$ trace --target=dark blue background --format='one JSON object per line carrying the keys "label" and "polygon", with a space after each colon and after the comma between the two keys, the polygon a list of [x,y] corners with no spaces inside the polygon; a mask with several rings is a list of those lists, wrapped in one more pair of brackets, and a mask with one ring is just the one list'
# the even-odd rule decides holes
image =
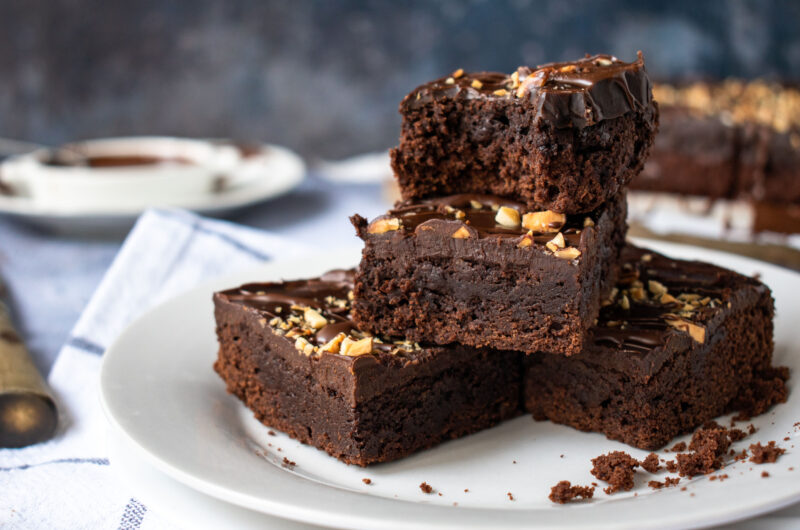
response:
{"label": "dark blue background", "polygon": [[638,48],[644,50],[651,75],[659,78],[745,76],[800,78],[800,3],[785,1],[694,1],[646,2],[627,0],[575,1],[423,1],[401,2],[214,1],[4,0],[0,4],[0,136],[50,143],[79,138],[121,134],[160,133],[267,140],[288,145],[311,157],[338,157],[393,145],[398,134],[397,102],[415,85],[458,68],[511,71],[519,65],[579,57],[586,52],[610,52],[631,60]]}

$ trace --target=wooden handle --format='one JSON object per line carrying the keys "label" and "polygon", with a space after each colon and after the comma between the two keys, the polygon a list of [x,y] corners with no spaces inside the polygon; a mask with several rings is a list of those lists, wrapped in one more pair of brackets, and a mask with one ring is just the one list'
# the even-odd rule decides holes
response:
{"label": "wooden handle", "polygon": [[57,424],[57,412],[54,401],[44,380],[33,363],[27,350],[12,324],[7,307],[0,301],[0,447],[21,447],[47,440],[54,434]]}

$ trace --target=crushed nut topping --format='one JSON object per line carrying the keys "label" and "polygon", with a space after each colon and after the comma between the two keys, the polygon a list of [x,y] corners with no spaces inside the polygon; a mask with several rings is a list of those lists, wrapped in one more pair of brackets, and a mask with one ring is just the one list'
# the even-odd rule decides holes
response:
{"label": "crushed nut topping", "polygon": [[479,90],[482,89],[483,85],[484,84],[480,81],[476,79],[474,79],[471,84],[471,87]]}
{"label": "crushed nut topping", "polygon": [[525,213],[522,218],[522,226],[527,229],[537,232],[547,233],[560,231],[566,222],[566,214],[558,213],[548,210],[544,211]]}
{"label": "crushed nut topping", "polygon": [[483,208],[483,207],[482,203],[479,202],[473,199],[474,200],[470,200],[470,206],[474,209],[479,210]]}
{"label": "crushed nut topping", "polygon": [[563,235],[560,231],[553,239],[546,243],[546,247],[550,250],[554,252],[559,249],[563,249],[566,245],[566,241]]}
{"label": "crushed nut topping", "polygon": [[461,68],[458,69],[452,73],[452,77],[456,79],[457,79],[463,76],[464,74],[464,70]]}
{"label": "crushed nut topping", "polygon": [[594,221],[589,217],[587,217],[584,219],[583,226],[586,228],[590,227],[594,227],[595,225]]}
{"label": "crushed nut topping", "polygon": [[503,89],[498,89],[493,92],[493,95],[502,97],[507,95],[508,94],[507,90]]}
{"label": "crushed nut topping", "polygon": [[463,227],[460,227],[453,233],[451,237],[453,238],[460,239],[465,239],[470,237],[470,233],[468,229],[466,227],[462,226]]}
{"label": "crushed nut topping", "polygon": [[328,324],[327,319],[314,309],[309,307],[304,310],[304,319],[311,327],[315,329],[319,329],[323,327]]}
{"label": "crushed nut topping", "polygon": [[667,293],[667,288],[661,283],[657,281],[653,280],[648,280],[648,289],[653,295],[659,296]]}
{"label": "crushed nut topping", "polygon": [[325,352],[337,354],[340,350],[340,346],[342,342],[346,336],[343,332],[336,335],[336,336],[321,347],[321,350]]}
{"label": "crushed nut topping", "polygon": [[503,206],[498,209],[495,220],[499,225],[510,228],[515,228],[520,226],[520,214],[516,209],[504,206]]}
{"label": "crushed nut topping", "polygon": [[665,320],[667,324],[680,330],[686,332],[697,342],[702,344],[705,340],[705,328],[699,325],[689,321],[677,318],[673,316],[666,316]]}
{"label": "crushed nut topping", "polygon": [[555,256],[562,259],[572,260],[577,258],[582,254],[577,248],[573,247],[569,247],[562,249],[556,250],[554,253]]}
{"label": "crushed nut topping", "polygon": [[530,247],[533,243],[533,234],[530,230],[526,235],[524,235],[517,245],[518,248],[523,248]]}
{"label": "crushed nut topping", "polygon": [[445,81],[446,84],[453,84],[455,83],[455,79],[452,77],[448,77]]}
{"label": "crushed nut topping", "polygon": [[354,340],[349,337],[345,337],[342,341],[340,347],[340,354],[348,356],[356,356],[371,353],[373,349],[373,337],[368,337],[358,340]]}
{"label": "crushed nut topping", "polygon": [[310,355],[315,353],[315,347],[306,339],[302,337],[298,337],[295,343],[295,348],[300,351],[306,355]]}
{"label": "crushed nut topping", "polygon": [[368,227],[368,233],[373,234],[382,234],[391,231],[395,231],[401,229],[401,223],[400,219],[396,218],[392,218],[390,219],[379,219],[372,222]]}

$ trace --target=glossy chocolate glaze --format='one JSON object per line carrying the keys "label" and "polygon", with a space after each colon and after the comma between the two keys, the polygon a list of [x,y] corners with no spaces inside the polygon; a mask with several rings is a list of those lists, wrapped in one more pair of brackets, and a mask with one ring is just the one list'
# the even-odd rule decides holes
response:
{"label": "glossy chocolate glaze", "polygon": [[651,279],[665,286],[671,296],[694,295],[713,300],[707,304],[698,306],[688,314],[680,313],[684,306],[683,302],[660,303],[651,296],[641,301],[629,300],[631,308],[625,309],[617,302],[602,308],[597,323],[592,329],[591,342],[597,346],[611,347],[622,352],[645,354],[658,347],[666,345],[668,336],[677,333],[685,333],[668,324],[666,314],[705,327],[714,317],[727,309],[734,287],[750,283],[761,293],[767,290],[765,286],[754,280],[703,262],[673,260],[659,254],[629,245],[623,251],[622,259],[624,270],[617,286],[620,291],[630,287],[633,281],[638,280],[646,289]]}
{"label": "glossy chocolate glaze", "polygon": [[544,120],[559,128],[590,126],[606,119],[616,118],[634,110],[641,110],[652,104],[652,87],[645,70],[643,57],[640,51],[636,61],[628,63],[609,55],[596,55],[570,62],[543,64],[534,69],[522,66],[511,76],[496,72],[478,72],[447,76],[420,86],[405,97],[401,104],[401,110],[421,108],[433,101],[463,98],[468,99],[490,98],[522,104],[530,104],[536,110],[535,121]]}
{"label": "glossy chocolate glaze", "polygon": [[[229,301],[258,311],[268,321],[275,317],[284,319],[293,314],[302,315],[303,311],[296,308],[309,307],[316,310],[330,322],[318,330],[313,335],[305,337],[312,345],[319,346],[324,345],[340,333],[348,334],[357,331],[349,316],[351,307],[348,297],[353,287],[354,270],[333,270],[316,279],[292,281],[280,283],[254,283],[242,285],[238,288],[224,291],[220,294]],[[374,342],[373,352],[388,352],[398,347],[393,344]]]}
{"label": "glossy chocolate glaze", "polygon": [[[530,211],[524,204],[495,196],[480,194],[460,194],[423,200],[401,202],[381,218],[400,218],[404,230],[417,232],[424,230],[440,231],[449,237],[455,229],[451,224],[462,224],[474,230],[479,237],[495,237],[520,239],[530,231],[522,226],[511,228],[496,223],[497,207],[505,206],[516,209],[522,216]],[[599,212],[589,214],[567,215],[564,226],[554,226],[552,231],[544,232],[534,232],[532,238],[535,244],[544,245],[551,240],[559,230],[564,235],[567,246],[579,246],[584,221],[587,217],[596,222]],[[481,207],[477,209],[472,203],[480,203]],[[446,220],[447,224],[436,222]]]}

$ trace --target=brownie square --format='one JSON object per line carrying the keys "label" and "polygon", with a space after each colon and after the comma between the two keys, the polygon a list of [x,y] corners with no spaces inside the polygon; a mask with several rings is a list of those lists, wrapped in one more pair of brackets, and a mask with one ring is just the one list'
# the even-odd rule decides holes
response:
{"label": "brownie square", "polygon": [[521,359],[518,353],[453,346],[423,346],[405,341],[386,341],[360,333],[349,319],[353,271],[333,271],[319,279],[263,284],[252,284],[214,294],[214,300],[219,352],[214,368],[226,383],[228,391],[243,401],[263,424],[283,431],[300,441],[318,448],[347,463],[365,465],[394,460],[439,443],[484,429],[521,413]]}
{"label": "brownie square", "polygon": [[399,146],[391,151],[391,161],[404,199],[419,199],[458,193],[494,194],[522,202],[527,208],[568,213],[590,212],[615,197],[642,167],[652,144],[658,121],[657,105],[652,100],[651,86],[640,54],[637,61],[628,64],[610,56],[599,55],[572,62],[543,65],[534,70],[522,66],[511,76],[495,72],[464,73],[460,71],[418,87],[404,98],[399,107],[403,121]]}
{"label": "brownie square", "polygon": [[621,277],[613,296],[606,301],[584,351],[569,358],[544,354],[525,357],[524,394],[525,407],[538,420],[549,420],[585,431],[600,431],[608,437],[642,449],[656,450],[672,439],[723,413],[743,410],[749,414],[761,414],[773,403],[785,401],[787,370],[771,368],[773,348],[773,301],[769,289],[759,281],[713,265],[699,262],[675,260],[629,245],[623,252]]}
{"label": "brownie square", "polygon": [[527,352],[546,351],[567,355],[581,352],[586,332],[598,314],[602,296],[610,292],[616,280],[617,262],[626,234],[626,206],[624,194],[588,214],[566,215],[549,211],[529,212],[524,205],[493,196],[464,194],[402,204],[371,222],[357,215],[351,219],[365,245],[356,277],[353,317],[360,329],[377,334],[436,344],[460,343],[464,345]]}

